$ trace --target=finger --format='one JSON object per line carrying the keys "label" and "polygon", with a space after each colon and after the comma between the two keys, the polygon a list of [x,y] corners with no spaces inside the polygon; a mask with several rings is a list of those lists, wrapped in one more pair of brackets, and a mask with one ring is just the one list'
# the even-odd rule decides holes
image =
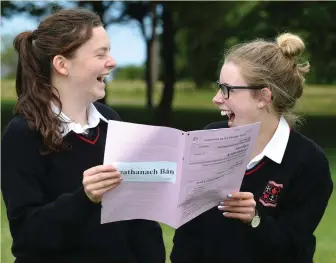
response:
{"label": "finger", "polygon": [[254,195],[250,192],[233,192],[235,193],[231,193],[227,195],[227,198],[230,199],[242,199],[240,200],[246,199],[250,199],[254,198]]}
{"label": "finger", "polygon": [[86,176],[83,180],[83,184],[85,185],[88,185],[103,181],[113,179],[121,179],[120,172],[103,172],[101,173],[87,177]]}
{"label": "finger", "polygon": [[95,183],[87,185],[86,190],[92,192],[96,190],[103,189],[109,187],[114,184],[120,183],[121,182],[121,178],[112,178],[114,179],[109,179],[97,182],[98,183]]}
{"label": "finger", "polygon": [[256,205],[256,203],[254,199],[241,200],[237,199],[239,200],[227,200],[220,202],[219,206],[232,206],[249,207],[255,207]]}
{"label": "finger", "polygon": [[119,183],[116,183],[107,187],[92,191],[92,195],[96,197],[102,196],[102,195],[108,191],[109,191],[115,188],[120,185],[120,181]]}
{"label": "finger", "polygon": [[224,212],[223,215],[224,216],[227,218],[232,218],[239,219],[243,221],[249,221],[251,216],[249,215],[251,214],[238,213]]}
{"label": "finger", "polygon": [[112,165],[99,165],[90,168],[85,171],[84,171],[83,175],[84,177],[89,176],[103,172],[109,172],[116,171],[116,168]]}
{"label": "finger", "polygon": [[254,213],[254,209],[256,208],[252,207],[239,207],[223,206],[218,206],[218,209],[224,212],[237,213],[250,214]]}
{"label": "finger", "polygon": [[120,178],[120,172],[116,171],[112,172],[102,172],[91,176],[85,177],[83,179],[83,184],[86,185],[87,185],[102,181],[109,179],[116,179]]}

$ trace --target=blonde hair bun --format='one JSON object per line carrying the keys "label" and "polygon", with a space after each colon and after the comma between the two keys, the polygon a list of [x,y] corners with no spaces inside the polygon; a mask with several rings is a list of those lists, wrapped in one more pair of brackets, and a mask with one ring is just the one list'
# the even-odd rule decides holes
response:
{"label": "blonde hair bun", "polygon": [[285,56],[291,57],[295,57],[300,55],[304,51],[305,47],[305,45],[302,39],[297,35],[289,33],[285,33],[280,35],[279,35],[276,40],[276,41],[282,52]]}

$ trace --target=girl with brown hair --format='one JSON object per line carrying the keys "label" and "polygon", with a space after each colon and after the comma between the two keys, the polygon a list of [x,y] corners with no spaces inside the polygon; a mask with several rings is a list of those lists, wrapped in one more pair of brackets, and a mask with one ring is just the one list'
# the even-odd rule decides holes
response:
{"label": "girl with brown hair", "polygon": [[18,262],[57,262],[61,263],[90,262],[161,263],[165,262],[165,252],[161,229],[158,223],[144,220],[134,220],[105,224],[100,224],[101,200],[103,194],[116,188],[121,182],[120,173],[112,166],[102,165],[108,120],[120,120],[119,116],[113,109],[96,101],[105,96],[105,88],[104,79],[117,64],[110,55],[110,45],[108,36],[99,17],[94,13],[84,9],[70,9],[56,12],[42,21],[36,30],[20,33],[13,42],[19,56],[16,80],[16,87],[18,98],[15,108],[16,115],[5,129],[2,140],[2,181],[1,188],[6,206],[10,229],[13,239],[12,252]]}

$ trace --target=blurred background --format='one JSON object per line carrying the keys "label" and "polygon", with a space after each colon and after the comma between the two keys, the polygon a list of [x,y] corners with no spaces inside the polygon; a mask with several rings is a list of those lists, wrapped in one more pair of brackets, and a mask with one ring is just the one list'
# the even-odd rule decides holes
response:
{"label": "blurred background", "polygon": [[[13,108],[16,99],[15,88],[15,75],[17,57],[12,46],[13,38],[22,31],[35,29],[42,18],[57,9],[81,6],[93,10],[101,16],[111,41],[111,54],[119,64],[107,82],[107,94],[103,101],[118,111],[124,121],[147,124],[162,125],[185,130],[201,129],[210,122],[221,120],[220,113],[212,103],[212,98],[216,92],[215,83],[218,77],[225,49],[239,42],[259,38],[274,40],[277,35],[284,32],[298,33],[304,40],[307,48],[306,58],[310,61],[312,68],[307,80],[307,85],[295,111],[304,117],[304,123],[298,129],[323,147],[328,156],[333,179],[336,175],[336,141],[335,137],[336,119],[336,57],[333,50],[336,45],[336,23],[333,17],[336,13],[336,2],[321,1],[311,2],[278,2],[274,1],[248,2],[184,2],[166,1],[158,2],[140,1],[78,1],[74,2],[56,1],[1,1],[1,132],[13,115]],[[316,231],[317,241],[317,249],[314,263],[336,263],[336,228],[334,221],[336,214],[336,196],[333,194],[324,217]],[[1,263],[13,262],[14,258],[11,253],[11,239],[4,205],[1,200]],[[168,263],[174,230],[162,224],[166,246]]]}

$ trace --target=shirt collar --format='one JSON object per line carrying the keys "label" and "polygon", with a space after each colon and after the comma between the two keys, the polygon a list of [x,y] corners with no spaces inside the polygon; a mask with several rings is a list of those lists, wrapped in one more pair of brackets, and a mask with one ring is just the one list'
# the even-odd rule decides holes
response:
{"label": "shirt collar", "polygon": [[80,134],[87,133],[88,129],[96,127],[99,123],[101,119],[102,120],[107,123],[108,123],[108,121],[96,108],[93,104],[93,103],[89,104],[89,106],[87,110],[88,116],[88,124],[83,126],[81,124],[73,122],[67,115],[63,112],[60,113],[60,109],[53,103],[51,103],[51,107],[53,112],[57,115],[59,114],[59,118],[62,122],[61,133],[63,137],[69,133],[71,131],[76,132],[74,133]]}
{"label": "shirt collar", "polygon": [[282,115],[281,117],[277,129],[269,143],[266,146],[263,152],[264,152],[265,156],[266,156],[271,159],[275,162],[279,164],[280,164],[283,158],[285,152],[289,137],[290,133],[290,129],[288,124],[284,117]]}
{"label": "shirt collar", "polygon": [[255,163],[260,161],[265,156],[277,163],[280,164],[282,161],[287,145],[289,138],[290,132],[290,128],[287,122],[283,116],[281,116],[278,126],[273,136],[264,149],[261,153],[251,160],[252,161],[248,164],[248,168],[253,166]]}

